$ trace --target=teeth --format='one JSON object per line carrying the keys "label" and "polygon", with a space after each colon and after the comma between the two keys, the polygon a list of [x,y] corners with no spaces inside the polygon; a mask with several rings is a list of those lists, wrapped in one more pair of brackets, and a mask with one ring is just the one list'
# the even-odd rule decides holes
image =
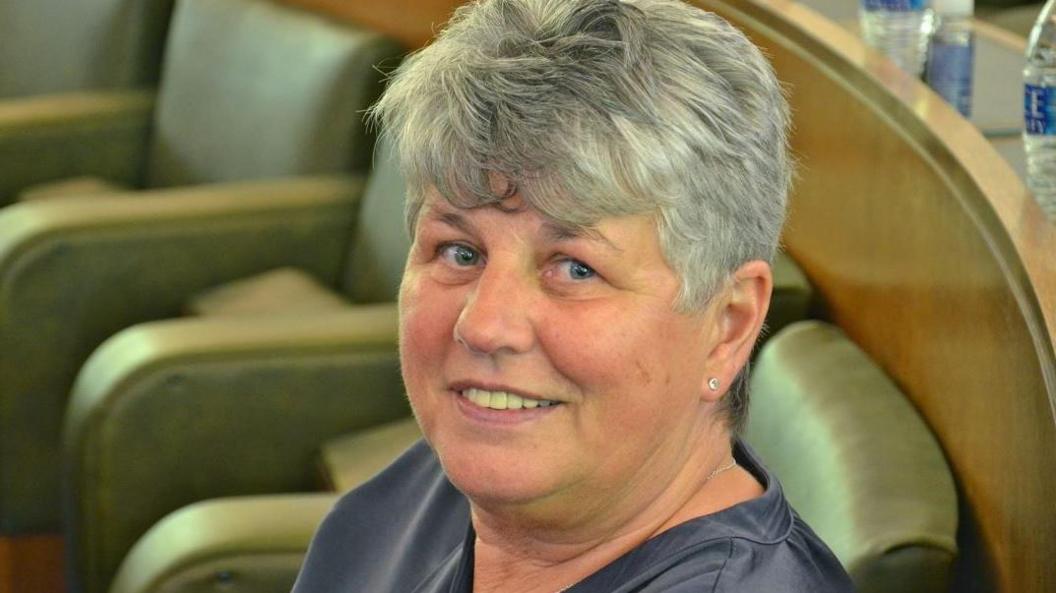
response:
{"label": "teeth", "polygon": [[559,403],[549,400],[540,400],[523,398],[515,394],[499,391],[487,391],[474,388],[470,388],[462,392],[462,396],[478,406],[498,410],[532,409],[538,407],[548,407]]}
{"label": "teeth", "polygon": [[490,398],[488,405],[489,408],[500,410],[507,409],[507,393],[503,392],[492,392]]}

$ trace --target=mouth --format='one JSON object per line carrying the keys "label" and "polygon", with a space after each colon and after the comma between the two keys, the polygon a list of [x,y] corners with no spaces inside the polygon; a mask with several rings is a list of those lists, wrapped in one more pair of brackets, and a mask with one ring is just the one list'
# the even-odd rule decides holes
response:
{"label": "mouth", "polygon": [[562,405],[562,402],[552,400],[531,398],[526,397],[505,391],[493,391],[475,388],[468,388],[457,391],[458,395],[476,407],[494,410],[516,410],[542,408]]}

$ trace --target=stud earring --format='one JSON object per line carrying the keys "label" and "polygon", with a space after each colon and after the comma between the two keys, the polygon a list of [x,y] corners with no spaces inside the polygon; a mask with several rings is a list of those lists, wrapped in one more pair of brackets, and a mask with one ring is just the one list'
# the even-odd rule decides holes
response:
{"label": "stud earring", "polygon": [[711,391],[716,391],[720,388],[720,383],[719,379],[715,377],[710,377],[707,383],[708,386]]}

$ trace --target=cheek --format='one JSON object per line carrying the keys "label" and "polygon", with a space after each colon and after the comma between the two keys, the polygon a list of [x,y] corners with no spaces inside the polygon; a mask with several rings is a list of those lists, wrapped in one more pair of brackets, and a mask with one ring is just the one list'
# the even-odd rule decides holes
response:
{"label": "cheek", "polygon": [[410,396],[414,399],[423,387],[423,382],[430,374],[430,367],[440,364],[453,334],[453,325],[452,314],[430,290],[427,282],[423,282],[420,275],[408,273],[401,287],[399,300],[400,318],[400,340],[399,344],[404,378]]}
{"label": "cheek", "polygon": [[629,317],[625,311],[613,311],[607,315],[595,317],[576,316],[577,323],[565,325],[566,330],[554,329],[547,332],[550,356],[558,371],[579,387],[587,404],[612,421],[622,425],[652,423],[669,414],[684,414],[693,409],[698,393],[696,387],[697,375],[701,372],[703,356],[683,325],[673,322],[667,316],[644,314]]}
{"label": "cheek", "polygon": [[607,393],[640,392],[665,381],[662,353],[657,352],[649,323],[640,319],[628,319],[625,312],[613,311],[605,315],[572,315],[563,323],[552,319],[544,325],[550,358],[558,369],[594,397],[605,397]]}

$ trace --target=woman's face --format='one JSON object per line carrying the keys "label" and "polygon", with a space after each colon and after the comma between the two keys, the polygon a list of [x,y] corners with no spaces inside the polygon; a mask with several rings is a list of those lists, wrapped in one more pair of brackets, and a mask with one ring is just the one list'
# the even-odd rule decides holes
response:
{"label": "woman's face", "polygon": [[647,496],[684,465],[697,432],[711,420],[711,408],[701,402],[708,354],[716,339],[711,312],[685,316],[672,310],[680,282],[662,256],[653,219],[642,215],[602,220],[589,234],[577,234],[552,224],[514,197],[497,207],[459,209],[432,194],[421,211],[401,290],[401,356],[406,387],[419,422],[453,483],[476,503],[519,505],[540,509],[569,502]]}

